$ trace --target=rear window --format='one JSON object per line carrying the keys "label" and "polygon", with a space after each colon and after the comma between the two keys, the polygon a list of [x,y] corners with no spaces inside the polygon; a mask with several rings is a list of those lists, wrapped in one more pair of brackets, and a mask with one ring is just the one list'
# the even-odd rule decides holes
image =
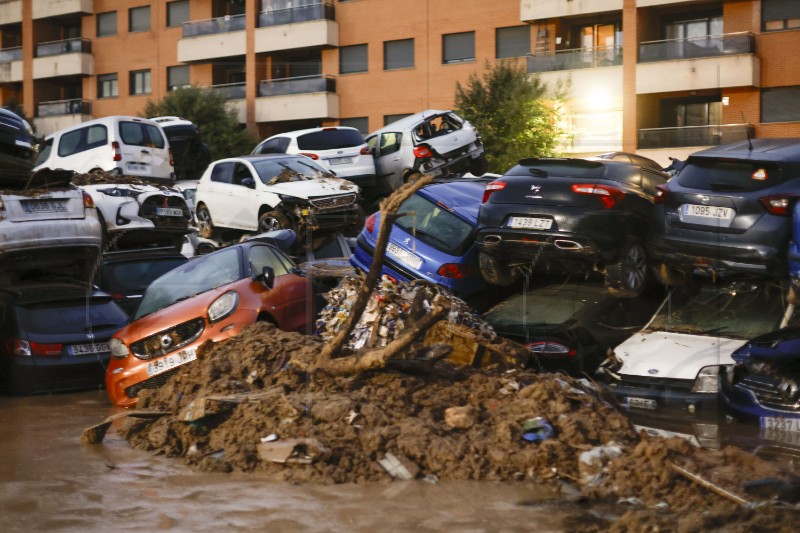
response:
{"label": "rear window", "polygon": [[170,143],[178,142],[188,140],[198,136],[198,131],[196,127],[185,125],[180,126],[162,127],[162,128]]}
{"label": "rear window", "polygon": [[363,136],[356,130],[343,129],[341,130],[323,130],[302,135],[297,138],[298,148],[302,150],[327,150],[359,146],[365,143]]}
{"label": "rear window", "polygon": [[676,177],[679,184],[686,188],[716,191],[728,191],[751,192],[774,187],[797,175],[787,176],[781,167],[774,163],[747,161],[735,161],[729,160],[690,158],[687,164]]}
{"label": "rear window", "polygon": [[[612,179],[606,172],[607,167],[601,163],[584,160],[558,160],[529,159],[525,160],[521,160],[519,165],[513,167],[504,175],[513,176],[534,176],[545,177],[549,176],[566,177],[573,177],[583,179]],[[622,166],[618,167],[630,169],[631,167]]]}
{"label": "rear window", "polygon": [[397,212],[411,212],[415,214],[399,217],[394,224],[409,233],[415,234],[416,238],[437,249],[451,255],[462,255],[472,241],[473,226],[440,206],[418,195],[413,195],[402,204]]}
{"label": "rear window", "polygon": [[163,258],[128,262],[106,265],[103,270],[103,276],[105,284],[104,290],[113,293],[141,293],[156,279],[165,273],[186,262],[187,258]]}
{"label": "rear window", "polygon": [[87,306],[87,298],[73,300],[29,305],[24,307],[17,308],[17,317],[20,328],[32,334],[60,334],[83,333],[92,328],[107,328],[127,323],[127,315],[116,305],[112,301],[110,297],[91,298]]}
{"label": "rear window", "polygon": [[159,127],[151,124],[135,122],[119,122],[120,139],[127,145],[142,146],[158,148],[164,148],[166,143]]}

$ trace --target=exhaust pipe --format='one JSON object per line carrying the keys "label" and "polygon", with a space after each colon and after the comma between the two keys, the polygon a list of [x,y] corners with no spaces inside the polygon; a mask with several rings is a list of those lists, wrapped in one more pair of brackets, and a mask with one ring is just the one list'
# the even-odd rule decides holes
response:
{"label": "exhaust pipe", "polygon": [[498,244],[500,243],[502,239],[501,236],[497,235],[487,235],[484,239],[484,243],[489,245]]}
{"label": "exhaust pipe", "polygon": [[584,248],[580,243],[570,240],[558,239],[554,241],[554,245],[559,249],[564,250],[571,250],[578,251]]}

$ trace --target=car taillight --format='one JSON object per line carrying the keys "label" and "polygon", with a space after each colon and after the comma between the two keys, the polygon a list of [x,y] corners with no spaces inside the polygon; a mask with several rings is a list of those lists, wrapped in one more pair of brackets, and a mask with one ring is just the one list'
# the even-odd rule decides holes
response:
{"label": "car taillight", "polygon": [[60,356],[62,349],[62,344],[58,343],[48,344],[42,344],[30,342],[30,350],[33,355],[42,356]]}
{"label": "car taillight", "polygon": [[369,215],[365,221],[365,229],[366,229],[368,233],[373,233],[373,232],[375,225],[377,212],[370,215]]}
{"label": "car taillight", "polygon": [[433,157],[433,152],[427,146],[421,145],[417,146],[413,149],[413,153],[416,158],[424,159]]}
{"label": "car taillight", "polygon": [[93,199],[86,191],[82,192],[83,204],[85,208],[94,208],[95,206]]}
{"label": "car taillight", "polygon": [[125,299],[125,295],[120,293],[110,293],[111,298],[117,302],[119,302]]}
{"label": "car taillight", "polygon": [[302,155],[307,157],[313,160],[318,160],[319,158],[316,154],[312,153],[302,153],[302,152],[298,154],[301,155]]}
{"label": "car taillight", "polygon": [[593,195],[598,196],[604,208],[608,209],[613,207],[617,203],[625,196],[625,193],[621,190],[611,186],[598,184],[573,184],[571,188],[576,194]]}
{"label": "car taillight", "polygon": [[116,141],[112,141],[111,145],[113,153],[113,160],[116,161],[121,161],[122,157],[119,143]]}
{"label": "car taillight", "polygon": [[664,202],[669,192],[668,188],[666,184],[660,184],[656,186],[656,190],[654,198],[654,204],[660,204]]}
{"label": "car taillight", "polygon": [[575,356],[577,352],[574,348],[571,348],[563,344],[551,341],[540,341],[526,344],[533,354],[542,355],[549,355],[554,356],[565,355],[571,357]]}
{"label": "car taillight", "polygon": [[7,339],[3,341],[6,352],[12,355],[21,356],[31,356],[30,344],[26,340],[18,339]]}
{"label": "car taillight", "polygon": [[488,201],[491,194],[496,191],[504,189],[506,187],[506,183],[501,181],[494,181],[487,184],[483,196],[482,203],[486,203]]}
{"label": "car taillight", "polygon": [[170,166],[174,167],[174,161],[173,154],[171,146],[168,150],[169,156],[169,160]]}
{"label": "car taillight", "polygon": [[785,195],[786,196],[769,196],[758,199],[759,201],[764,208],[766,210],[771,214],[779,216],[791,216],[794,204],[798,197]]}
{"label": "car taillight", "polygon": [[47,344],[43,344],[31,342],[21,339],[9,339],[4,341],[6,351],[17,356],[24,356],[28,357],[33,355],[40,356],[56,357],[61,355],[63,345],[59,343]]}
{"label": "car taillight", "polygon": [[443,265],[438,269],[437,274],[443,277],[453,279],[462,279],[471,275],[476,272],[475,266],[452,263],[448,263]]}

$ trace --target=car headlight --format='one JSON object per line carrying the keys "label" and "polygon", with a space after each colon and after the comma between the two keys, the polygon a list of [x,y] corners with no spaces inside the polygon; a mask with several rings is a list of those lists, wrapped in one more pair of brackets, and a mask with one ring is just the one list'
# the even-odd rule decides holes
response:
{"label": "car headlight", "polygon": [[309,202],[305,199],[294,196],[282,194],[277,194],[283,203],[291,205],[309,205]]}
{"label": "car headlight", "polygon": [[234,291],[229,291],[217,298],[208,308],[208,318],[211,323],[218,321],[232,314],[237,309],[239,298],[238,293]]}
{"label": "car headlight", "polygon": [[113,357],[122,359],[127,357],[130,353],[128,348],[120,339],[112,337],[109,344],[110,351]]}
{"label": "car headlight", "polygon": [[719,386],[720,366],[718,365],[704,367],[698,372],[692,390],[693,393],[707,393],[714,394],[719,392]]}

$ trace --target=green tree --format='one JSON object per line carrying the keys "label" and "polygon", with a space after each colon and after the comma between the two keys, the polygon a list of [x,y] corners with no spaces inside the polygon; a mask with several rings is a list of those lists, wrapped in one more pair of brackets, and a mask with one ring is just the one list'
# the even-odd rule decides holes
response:
{"label": "green tree", "polygon": [[160,116],[179,116],[194,123],[200,130],[203,140],[208,146],[212,160],[248,154],[258,141],[238,121],[235,111],[227,107],[225,97],[211,89],[191,86],[177,89],[168,93],[164,98],[157,102],[149,99],[141,116],[149,118]]}
{"label": "green tree", "polygon": [[549,95],[547,85],[537,76],[530,76],[523,65],[508,61],[502,61],[492,66],[487,63],[482,76],[476,73],[472,73],[465,84],[456,83],[455,110],[474,125],[483,140],[490,172],[503,173],[522,158],[555,156],[559,154],[559,145],[563,143],[567,134],[562,125],[561,104],[568,88],[562,85],[557,87],[554,95]]}

